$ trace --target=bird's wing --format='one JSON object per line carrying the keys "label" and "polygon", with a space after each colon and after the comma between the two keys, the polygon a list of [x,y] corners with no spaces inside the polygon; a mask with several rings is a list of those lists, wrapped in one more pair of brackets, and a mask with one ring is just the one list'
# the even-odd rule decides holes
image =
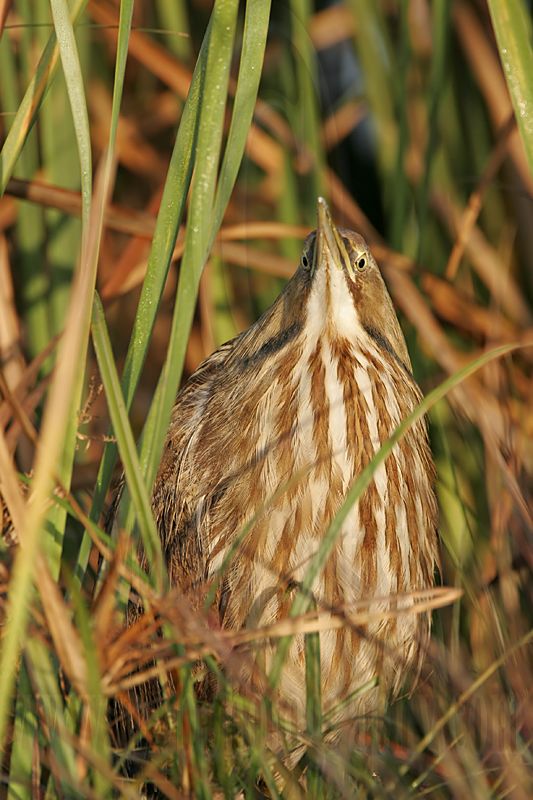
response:
{"label": "bird's wing", "polygon": [[210,499],[200,494],[194,460],[193,451],[203,417],[217,384],[217,378],[227,359],[242,336],[239,336],[223,345],[202,362],[179,393],[172,414],[171,422],[152,496],[152,506],[163,548],[168,560],[171,582],[181,584],[186,576],[188,590],[196,582],[202,582],[205,578],[205,566],[202,542],[209,521]]}

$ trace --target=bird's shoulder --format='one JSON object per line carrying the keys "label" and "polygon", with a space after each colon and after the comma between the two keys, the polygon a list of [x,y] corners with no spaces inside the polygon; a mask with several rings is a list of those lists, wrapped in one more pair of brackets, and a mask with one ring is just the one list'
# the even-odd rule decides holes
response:
{"label": "bird's shoulder", "polygon": [[155,487],[155,494],[163,486],[171,484],[175,486],[183,477],[184,469],[190,458],[192,444],[198,434],[202,423],[206,418],[209,401],[217,390],[226,362],[241,338],[241,334],[222,345],[204,360],[192,374],[179,392],[174,405]]}
{"label": "bird's shoulder", "polygon": [[192,425],[195,415],[201,415],[216,386],[227,360],[243,335],[239,335],[221,345],[203,361],[191,375],[178,393],[172,414],[170,430],[175,429],[180,424],[180,420],[184,415]]}

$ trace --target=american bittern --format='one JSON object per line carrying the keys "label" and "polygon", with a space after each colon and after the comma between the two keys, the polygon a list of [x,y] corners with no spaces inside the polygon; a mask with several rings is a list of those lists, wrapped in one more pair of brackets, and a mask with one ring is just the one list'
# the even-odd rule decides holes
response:
{"label": "american bittern", "polygon": [[[399,322],[375,261],[361,235],[335,227],[324,199],[318,199],[318,229],[307,237],[298,269],[274,304],[255,324],[207,358],[189,380],[177,399],[153,495],[153,506],[172,581],[191,596],[215,576],[244,525],[254,520],[238,546],[222,582],[217,607],[221,625],[230,628],[268,624],[287,615],[299,583],[352,483],[387,438],[421,399]],[[371,484],[353,507],[324,569],[312,588],[316,603],[328,609],[349,606],[364,598],[380,598],[432,587],[437,559],[437,507],[433,488],[434,470],[424,421],[414,425],[373,477]],[[347,628],[320,633],[322,694],[326,712],[378,673],[381,688],[395,692],[409,667],[418,662],[429,634],[429,615],[411,613],[369,624],[364,631]],[[294,637],[278,689],[300,724],[305,718],[305,672],[303,638]],[[373,690],[342,709],[345,717],[375,708],[379,698]],[[261,665],[268,670],[273,651],[268,645]],[[267,501],[267,511],[257,514]]]}

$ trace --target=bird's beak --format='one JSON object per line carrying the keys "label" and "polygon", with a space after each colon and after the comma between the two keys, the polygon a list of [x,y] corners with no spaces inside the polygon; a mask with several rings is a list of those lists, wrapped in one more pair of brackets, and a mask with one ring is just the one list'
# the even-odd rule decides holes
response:
{"label": "bird's beak", "polygon": [[317,236],[314,254],[313,273],[320,263],[341,269],[345,268],[352,279],[354,278],[354,271],[347,250],[340,234],[332,219],[328,206],[324,198],[319,197],[317,204]]}

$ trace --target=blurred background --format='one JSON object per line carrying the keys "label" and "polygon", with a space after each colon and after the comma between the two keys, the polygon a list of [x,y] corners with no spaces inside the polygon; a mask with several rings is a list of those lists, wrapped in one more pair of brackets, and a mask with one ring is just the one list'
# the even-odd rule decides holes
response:
{"label": "blurred background", "polygon": [[[429,671],[415,697],[393,708],[386,748],[392,762],[402,760],[433,729],[433,755],[421,773],[436,796],[526,797],[531,761],[527,751],[533,729],[530,693],[533,676],[527,647],[512,649],[531,630],[531,496],[533,461],[532,303],[533,299],[533,144],[523,137],[528,110],[517,120],[513,104],[529,82],[518,74],[518,96],[509,94],[504,47],[496,36],[498,19],[531,44],[531,3],[476,0],[273,0],[258,98],[235,188],[201,278],[184,365],[185,376],[221,343],[250,325],[271,303],[297,265],[302,239],[315,224],[317,195],[328,198],[336,222],[359,231],[367,239],[383,271],[406,334],[416,377],[425,393],[489,347],[514,342],[521,348],[493,362],[438,404],[431,413],[431,436],[438,472],[444,584],[463,589],[463,600],[437,614]],[[74,272],[80,256],[80,173],[77,145],[62,69],[57,70],[0,199],[0,353],[2,373],[38,429],[54,362],[55,344],[65,322]],[[213,5],[209,0],[135,0],[116,146],[116,182],[105,220],[97,278],[119,374],[123,366],[142,287],[167,171],[192,74]],[[5,140],[53,27],[48,0],[0,0],[0,134]],[[98,166],[106,148],[111,112],[119,4],[111,0],[89,0],[74,28],[86,94],[93,162]],[[73,490],[82,505],[89,505],[110,423],[94,355],[90,353],[72,477]],[[142,429],[166,355],[187,220],[185,212],[130,418],[136,436]],[[31,469],[34,448],[6,403],[0,408],[7,439],[22,472]],[[225,126],[227,132],[238,70],[242,29],[238,24]],[[452,707],[456,709],[438,731],[434,725]],[[463,694],[482,675],[480,687],[465,699]],[[74,549],[79,525],[69,520]]]}

